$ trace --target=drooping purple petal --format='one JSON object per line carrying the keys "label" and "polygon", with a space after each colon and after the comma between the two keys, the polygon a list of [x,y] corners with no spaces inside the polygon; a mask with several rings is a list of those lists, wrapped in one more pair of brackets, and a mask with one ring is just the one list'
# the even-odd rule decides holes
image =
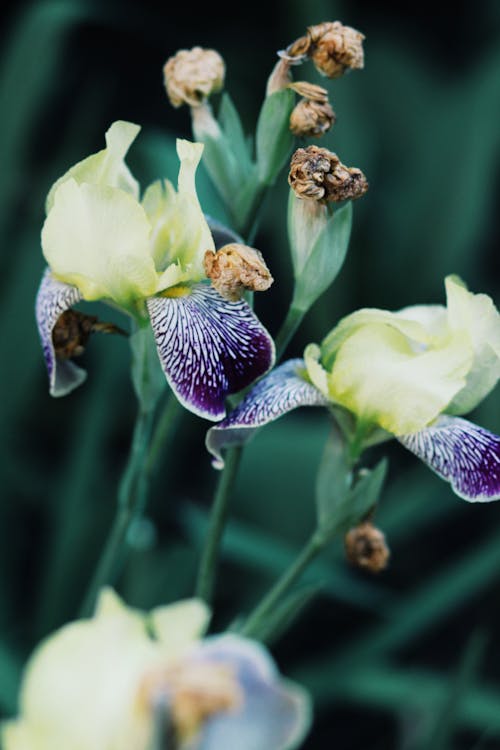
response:
{"label": "drooping purple petal", "polygon": [[189,659],[227,665],[233,672],[242,695],[242,705],[234,710],[215,715],[204,724],[196,748],[200,750],[221,750],[225,748],[236,748],[240,750],[290,750],[299,746],[309,728],[311,709],[308,695],[300,686],[282,679],[270,657],[262,646],[254,642],[232,635],[225,635],[204,640]]}
{"label": "drooping purple petal", "polygon": [[225,416],[225,399],[227,395],[239,392],[268,370],[274,362],[274,344],[271,337],[245,301],[230,302],[221,297],[213,288],[205,284],[197,284],[183,297],[157,297],[148,299],[147,304],[160,359],[168,381],[180,401],[186,408],[202,417],[215,421]]}
{"label": "drooping purple petal", "polygon": [[76,287],[60,282],[53,278],[48,267],[43,275],[36,299],[36,318],[49,378],[50,394],[55,397],[65,396],[86,380],[86,372],[68,359],[63,360],[56,357],[52,336],[54,327],[61,314],[70,308],[81,300],[81,294]]}
{"label": "drooping purple petal", "polygon": [[289,411],[302,406],[320,406],[329,403],[324,395],[313,385],[300,375],[306,371],[304,361],[297,358],[285,362],[259,381],[238,406],[221,422],[208,431],[206,441],[207,450],[215,457],[213,464],[215,468],[223,468],[221,450],[230,446],[242,444],[248,441],[259,427],[275,420]]}
{"label": "drooping purple petal", "polygon": [[455,493],[460,497],[471,502],[485,502],[500,499],[500,438],[487,430],[461,418],[446,416],[441,416],[435,424],[418,432],[402,436],[398,438],[401,443],[426,463],[437,474],[450,483]]}

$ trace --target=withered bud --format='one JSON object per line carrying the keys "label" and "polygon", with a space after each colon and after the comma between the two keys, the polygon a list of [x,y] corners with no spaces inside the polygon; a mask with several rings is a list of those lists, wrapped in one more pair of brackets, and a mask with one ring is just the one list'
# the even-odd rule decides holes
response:
{"label": "withered bud", "polygon": [[337,155],[327,149],[312,145],[304,149],[297,149],[292,157],[288,181],[298,198],[314,200],[323,204],[359,198],[368,190],[368,183],[362,171],[356,168],[349,168],[342,164]]}
{"label": "withered bud", "polygon": [[114,333],[126,336],[128,335],[125,331],[111,323],[99,322],[97,317],[85,314],[75,310],[69,309],[62,313],[59,317],[52,331],[52,340],[57,358],[63,360],[82,355],[84,351],[91,333],[97,332],[106,333]]}
{"label": "withered bud", "polygon": [[190,50],[180,50],[172,57],[168,59],[164,67],[164,79],[168,97],[173,107],[179,107],[184,104],[194,107],[201,105],[211,94],[220,91],[224,85],[225,67],[223,59],[215,50],[195,47]]}
{"label": "withered bud", "polygon": [[322,23],[308,28],[307,32],[310,42],[308,53],[318,71],[329,78],[336,78],[342,76],[347,69],[362,69],[364,65],[364,56],[363,45],[364,35],[352,27],[345,26],[339,21]]}
{"label": "withered bud", "polygon": [[81,355],[84,351],[86,345],[94,326],[97,322],[97,317],[84,314],[80,312],[69,309],[62,313],[58,319],[53,329],[52,336],[53,343],[56,355],[60,359],[66,359]]}
{"label": "withered bud", "polygon": [[213,287],[225,298],[231,301],[240,299],[244,290],[257,291],[265,291],[270,287],[274,280],[269,271],[262,255],[258,250],[241,244],[231,243],[224,246],[215,252],[210,250],[205,253],[204,260],[204,266],[207,277],[211,279]]}
{"label": "withered bud", "polygon": [[301,37],[300,37],[288,46],[285,51],[278,53],[282,57],[291,61],[299,63],[307,58],[311,45],[311,37],[307,34]]}
{"label": "withered bud", "polygon": [[290,128],[293,134],[300,137],[320,137],[332,127],[336,119],[335,114],[328,101],[328,94],[327,90],[317,85],[306,82],[297,82],[289,86],[303,97],[294,108],[290,117]]}
{"label": "withered bud", "polygon": [[390,555],[390,551],[386,543],[384,534],[369,522],[363,522],[349,531],[345,537],[345,548],[347,560],[353,565],[359,567],[372,573],[377,573],[386,568]]}

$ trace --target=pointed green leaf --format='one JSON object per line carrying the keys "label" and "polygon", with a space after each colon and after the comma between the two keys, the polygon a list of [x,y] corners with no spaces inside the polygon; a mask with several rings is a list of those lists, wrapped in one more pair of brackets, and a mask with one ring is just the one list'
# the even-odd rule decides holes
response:
{"label": "pointed green leaf", "polygon": [[231,98],[228,93],[224,93],[222,97],[219,113],[219,121],[223,131],[231,145],[237,159],[242,166],[245,172],[252,168],[251,153],[249,149],[249,144],[245,135],[239,114]]}
{"label": "pointed green leaf", "polygon": [[387,472],[388,462],[384,457],[373,470],[364,469],[359,479],[349,494],[342,520],[342,530],[347,530],[361,521],[372,508],[377,504]]}
{"label": "pointed green leaf", "polygon": [[283,89],[272,94],[265,99],[258,120],[256,139],[257,160],[260,181],[266,184],[272,184],[290,153],[293,143],[293,136],[289,128],[289,120],[294,104],[295,96],[292,90]]}
{"label": "pointed green leaf", "polygon": [[139,329],[130,336],[130,346],[132,355],[131,374],[134,387],[137,397],[142,406],[148,411],[153,408],[166,385],[166,380],[161,367],[151,326],[148,325]]}
{"label": "pointed green leaf", "polygon": [[[294,307],[303,310],[308,310],[319,297],[332,283],[338,274],[343,264],[347,251],[350,238],[352,222],[352,206],[350,202],[341,208],[334,211],[325,223],[323,213],[319,219],[322,225],[318,233],[311,232],[312,243],[309,252],[299,239],[299,235],[294,218],[289,219],[289,227],[295,270],[295,288],[293,302]],[[291,212],[301,210],[295,206],[295,201],[302,202],[294,196],[291,200],[292,206]]]}
{"label": "pointed green leaf", "polygon": [[316,496],[317,522],[319,529],[334,526],[337,516],[342,513],[345,501],[351,485],[352,475],[346,444],[338,427],[334,425],[325,447],[322,459],[319,468],[316,481]]}

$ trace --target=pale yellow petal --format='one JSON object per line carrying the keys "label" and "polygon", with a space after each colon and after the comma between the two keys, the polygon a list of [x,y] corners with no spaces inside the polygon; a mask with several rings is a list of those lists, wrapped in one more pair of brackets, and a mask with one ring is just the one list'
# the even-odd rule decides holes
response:
{"label": "pale yellow petal", "polygon": [[306,347],[304,354],[304,359],[308,376],[313,384],[328,398],[330,394],[329,390],[328,379],[329,375],[325,368],[322,365],[320,360],[321,356],[321,351],[319,346],[315,344],[311,344]]}
{"label": "pale yellow petal", "polygon": [[201,639],[207,630],[211,616],[211,612],[207,605],[200,599],[190,599],[154,609],[150,614],[150,621],[154,634],[162,645],[164,655],[168,657],[175,657],[179,655],[195,641]]}
{"label": "pale yellow petal", "polygon": [[329,382],[331,398],[355,414],[361,422],[374,423],[396,436],[422,429],[441,413],[462,387],[471,364],[472,353],[456,335],[443,349],[418,352],[404,334],[392,326],[375,323],[358,328],[338,349]]}
{"label": "pale yellow petal", "polygon": [[142,298],[152,295],[157,288],[157,276],[149,250],[150,225],[143,208],[131,195],[121,190],[103,185],[78,184],[72,178],[60,186],[55,195],[54,205],[45,222],[42,233],[42,246],[45,257],[55,277],[67,283],[76,285],[86,300],[108,298],[125,307]]}
{"label": "pale yellow petal", "polygon": [[49,192],[46,202],[46,210],[48,214],[53,205],[55,193],[58,187],[69,179],[73,179],[78,183],[101,184],[119,188],[132,194],[137,199],[139,195],[139,186],[124,161],[128,150],[140,131],[140,126],[126,121],[115,121],[105,134],[106,148],[88,157],[74,165],[60,178],[56,181]]}

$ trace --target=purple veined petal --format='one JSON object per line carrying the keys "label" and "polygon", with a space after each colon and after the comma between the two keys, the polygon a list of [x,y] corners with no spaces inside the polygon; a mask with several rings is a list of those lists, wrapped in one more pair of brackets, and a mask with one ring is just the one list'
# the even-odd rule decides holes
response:
{"label": "purple veined petal", "polygon": [[180,402],[189,410],[202,417],[215,421],[225,417],[225,396],[240,391],[266,372],[273,365],[275,354],[273,340],[245,301],[230,302],[221,297],[211,286],[201,283],[193,286],[184,297],[155,297],[148,300],[147,305],[161,363],[168,381]]}
{"label": "purple veined petal", "polygon": [[65,396],[83,383],[86,378],[86,372],[69,360],[61,360],[56,357],[52,339],[52,333],[59,316],[81,300],[81,294],[76,287],[60,282],[53,278],[48,267],[43,275],[36,299],[36,319],[49,378],[50,394],[55,397]]}
{"label": "purple veined petal", "polygon": [[193,746],[197,750],[289,750],[299,747],[310,726],[311,716],[311,706],[308,694],[298,685],[283,679],[278,672],[272,660],[265,649],[257,643],[234,635],[224,635],[204,640],[188,658],[195,660],[227,665],[233,670],[242,696],[242,705],[234,710],[218,714],[207,721]]}
{"label": "purple veined petal", "polygon": [[398,437],[401,443],[421,459],[436,473],[451,484],[453,491],[460,497],[471,502],[485,502],[500,499],[500,437],[468,421],[458,417],[442,416],[432,425],[418,432]]}
{"label": "purple veined petal", "polygon": [[245,244],[242,238],[235,232],[220,222],[207,215],[205,215],[206,219],[213,238],[216,251],[227,244],[234,243]]}
{"label": "purple veined petal", "polygon": [[222,449],[246,443],[255,433],[258,428],[272,422],[291,410],[303,406],[326,406],[328,402],[325,396],[313,385],[300,376],[301,371],[305,372],[305,362],[298,358],[285,362],[259,381],[238,406],[221,422],[208,431],[206,439],[206,447],[214,457],[213,464],[215,468],[222,468],[224,464],[221,453]]}

